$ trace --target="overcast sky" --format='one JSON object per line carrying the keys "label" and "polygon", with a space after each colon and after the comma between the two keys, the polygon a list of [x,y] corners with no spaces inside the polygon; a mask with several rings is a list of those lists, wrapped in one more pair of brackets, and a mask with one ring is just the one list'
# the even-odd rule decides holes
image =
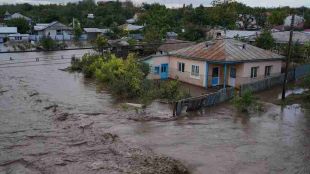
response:
{"label": "overcast sky", "polygon": [[[294,7],[298,7],[303,6],[310,7],[310,0],[236,0],[239,2],[245,3],[246,5],[251,6],[270,7],[289,6]],[[164,4],[165,4],[170,7],[179,7],[183,5],[184,4],[191,4],[191,3],[195,6],[202,4],[205,6],[209,6],[212,0],[131,0],[135,3],[139,3],[146,2],[150,3],[157,2]],[[7,4],[16,3],[29,3],[36,4],[57,3],[76,2],[79,0],[0,0],[0,4],[7,3]]]}

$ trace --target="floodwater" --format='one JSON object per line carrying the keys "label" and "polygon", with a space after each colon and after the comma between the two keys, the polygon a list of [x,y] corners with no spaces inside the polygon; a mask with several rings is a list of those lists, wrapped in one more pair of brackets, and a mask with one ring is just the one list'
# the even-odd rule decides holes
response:
{"label": "floodwater", "polygon": [[[167,105],[154,103],[142,113],[122,109],[109,93],[97,85],[93,81],[84,79],[81,74],[64,72],[59,70],[68,67],[72,54],[79,55],[89,50],[78,51],[40,53],[8,54],[0,54],[0,78],[0,173],[18,173],[25,170],[25,165],[20,159],[29,160],[33,163],[40,164],[47,168],[57,168],[52,173],[88,173],[88,169],[81,168],[84,164],[100,159],[105,153],[89,153],[90,148],[98,148],[102,146],[95,146],[96,138],[92,141],[95,147],[76,147],[83,143],[80,138],[88,139],[98,132],[102,131],[116,134],[126,143],[136,144],[152,149],[155,153],[169,156],[179,160],[195,174],[257,173],[262,174],[273,173],[290,174],[295,173],[306,174],[310,173],[310,111],[297,104],[283,107],[266,102],[271,98],[276,98],[280,93],[280,89],[276,88],[261,95],[266,104],[264,112],[251,115],[240,114],[228,103],[223,104],[194,113],[187,113],[175,120],[134,121],[129,117],[137,115],[146,115],[150,117],[165,118],[173,114]],[[56,104],[57,109],[75,115],[72,120],[57,122],[52,116],[53,112],[47,108]],[[92,126],[95,131],[82,136],[79,132],[70,132],[72,126],[77,125],[85,127]],[[108,163],[106,168],[112,171],[116,169],[119,164]],[[8,60],[11,56],[17,64],[2,64],[13,62]],[[80,162],[72,165],[66,163],[76,160]],[[65,158],[67,169],[59,157]],[[18,165],[9,166],[15,161],[19,161]],[[40,61],[35,63],[35,57],[40,57]],[[26,168],[29,172],[38,168]],[[68,147],[68,141],[75,148]],[[55,167],[48,164],[55,163]],[[58,59],[63,55],[64,59]]]}

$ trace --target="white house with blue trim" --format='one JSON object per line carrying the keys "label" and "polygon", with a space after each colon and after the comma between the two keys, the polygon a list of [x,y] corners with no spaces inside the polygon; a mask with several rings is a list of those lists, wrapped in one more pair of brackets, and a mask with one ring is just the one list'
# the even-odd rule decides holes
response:
{"label": "white house with blue trim", "polygon": [[143,61],[149,64],[151,68],[151,73],[148,78],[157,79],[178,79],[181,81],[191,84],[207,88],[217,86],[224,87],[229,86],[238,87],[239,85],[255,81],[277,75],[281,74],[282,61],[284,57],[267,50],[262,49],[233,39],[216,39],[216,40],[199,43],[185,48],[170,52],[165,55],[155,55],[147,57]]}

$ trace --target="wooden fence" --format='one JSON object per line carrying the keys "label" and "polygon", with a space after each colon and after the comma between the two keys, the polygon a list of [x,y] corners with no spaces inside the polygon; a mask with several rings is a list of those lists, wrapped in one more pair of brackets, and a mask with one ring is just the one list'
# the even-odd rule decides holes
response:
{"label": "wooden fence", "polygon": [[230,87],[225,89],[221,89],[218,91],[213,93],[207,94],[201,96],[184,99],[178,101],[174,103],[173,115],[178,117],[186,106],[186,112],[198,110],[204,107],[212,106],[230,99],[233,98],[234,94],[234,88],[232,87]]}

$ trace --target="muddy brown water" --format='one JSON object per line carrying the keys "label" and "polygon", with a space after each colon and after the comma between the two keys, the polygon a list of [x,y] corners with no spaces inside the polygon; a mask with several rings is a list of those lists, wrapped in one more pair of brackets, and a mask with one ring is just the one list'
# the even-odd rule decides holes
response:
{"label": "muddy brown water", "polygon": [[[90,166],[103,165],[111,173],[117,173],[117,166],[121,164],[115,164],[108,161],[104,164],[107,159],[97,162],[105,153],[92,154],[90,150],[78,146],[83,144],[85,139],[90,139],[93,144],[92,149],[100,150],[100,146],[96,146],[96,133],[101,131],[110,132],[117,135],[127,144],[135,144],[151,149],[156,153],[172,157],[179,160],[184,164],[195,174],[257,173],[261,174],[268,173],[310,173],[310,119],[309,110],[302,108],[298,104],[282,107],[267,102],[271,98],[276,98],[280,92],[280,87],[259,95],[266,103],[265,112],[249,115],[240,114],[228,103],[223,104],[194,113],[187,113],[177,120],[164,121],[160,120],[139,122],[127,118],[139,113],[122,109],[109,93],[101,88],[93,81],[84,79],[81,74],[64,72],[59,70],[67,67],[69,60],[51,60],[61,56],[68,57],[74,55],[81,55],[89,50],[81,51],[73,51],[42,53],[6,54],[0,54],[0,64],[9,62],[10,57],[15,58],[14,62],[30,61],[35,57],[41,57],[40,62],[23,63],[8,65],[0,65],[0,173],[35,173],[36,169],[24,165],[23,160],[37,161],[38,164],[49,167],[49,162],[56,165],[55,173],[78,173],[84,170],[81,166],[91,161]],[[144,114],[156,118],[167,118],[172,114],[169,106],[155,102],[147,108]],[[75,115],[62,122],[57,122],[52,115],[60,111]],[[70,129],[76,125],[82,127],[93,126],[95,132],[88,132],[83,136],[75,132],[80,129]],[[79,161],[65,168],[64,161]],[[20,161],[16,165],[8,166],[16,161]],[[46,59],[43,65],[39,66],[42,60]],[[18,66],[18,67],[7,68],[7,66]],[[57,105],[54,111],[53,105]]]}

